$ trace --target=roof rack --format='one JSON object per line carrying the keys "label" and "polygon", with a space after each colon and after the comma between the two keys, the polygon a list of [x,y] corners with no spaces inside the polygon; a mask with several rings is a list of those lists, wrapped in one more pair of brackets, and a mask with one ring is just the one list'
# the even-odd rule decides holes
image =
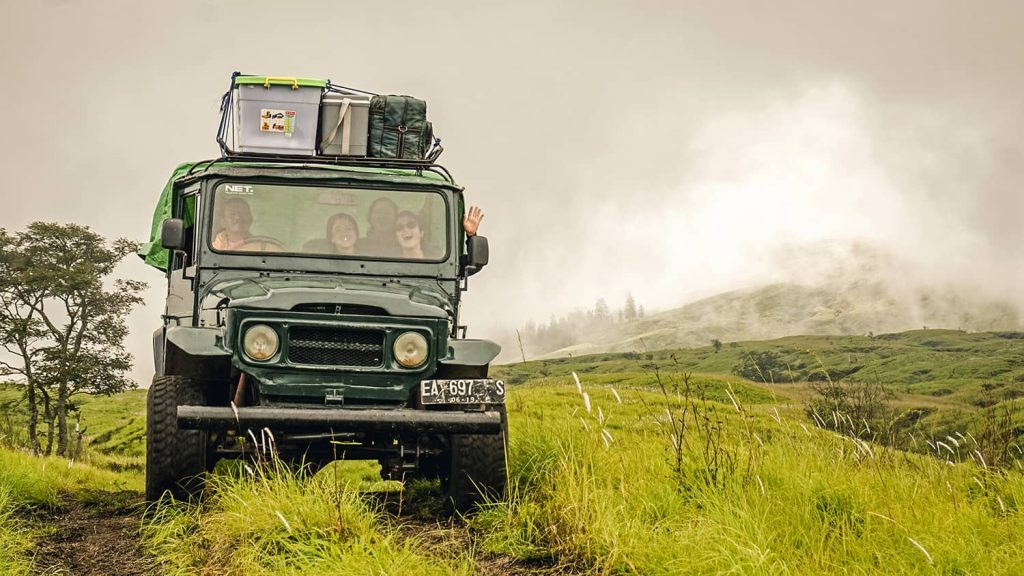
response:
{"label": "roof rack", "polygon": [[355,166],[364,167],[414,170],[421,173],[425,171],[437,174],[451,184],[455,184],[454,178],[446,168],[429,160],[399,159],[346,156],[297,156],[258,154],[227,154],[210,161],[204,168],[219,162],[253,162],[307,165]]}

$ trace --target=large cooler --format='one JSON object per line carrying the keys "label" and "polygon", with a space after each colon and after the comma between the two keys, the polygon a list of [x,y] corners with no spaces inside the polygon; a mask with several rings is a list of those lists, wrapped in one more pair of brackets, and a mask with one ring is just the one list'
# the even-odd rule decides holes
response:
{"label": "large cooler", "polygon": [[235,145],[234,152],[244,153],[296,155],[315,155],[317,130],[321,97],[327,84],[325,80],[255,76],[237,76],[234,81],[236,92]]}
{"label": "large cooler", "polygon": [[[370,96],[328,93],[323,96],[320,114],[320,137],[319,150],[321,155],[367,156]],[[344,108],[344,116],[340,115]]]}

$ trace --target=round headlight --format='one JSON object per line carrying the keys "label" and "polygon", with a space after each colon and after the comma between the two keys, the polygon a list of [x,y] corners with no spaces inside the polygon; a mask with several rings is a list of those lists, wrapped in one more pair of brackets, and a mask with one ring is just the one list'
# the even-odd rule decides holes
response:
{"label": "round headlight", "polygon": [[410,331],[402,334],[394,341],[394,355],[397,362],[404,367],[409,368],[415,368],[420,366],[426,361],[428,353],[428,347],[426,338],[420,333]]}
{"label": "round headlight", "polygon": [[270,327],[264,324],[257,324],[248,328],[245,333],[243,339],[243,351],[250,359],[258,361],[264,361],[272,357],[278,351],[279,345],[279,340],[277,332]]}

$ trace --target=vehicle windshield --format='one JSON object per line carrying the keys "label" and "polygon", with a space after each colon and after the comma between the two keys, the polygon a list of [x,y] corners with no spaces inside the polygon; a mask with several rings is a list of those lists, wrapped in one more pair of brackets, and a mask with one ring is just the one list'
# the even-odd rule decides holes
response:
{"label": "vehicle windshield", "polygon": [[216,188],[213,207],[213,220],[209,243],[213,251],[235,253],[281,253],[325,257],[442,261],[447,255],[447,222],[444,197],[437,192],[372,190],[366,189],[246,183],[222,183]]}

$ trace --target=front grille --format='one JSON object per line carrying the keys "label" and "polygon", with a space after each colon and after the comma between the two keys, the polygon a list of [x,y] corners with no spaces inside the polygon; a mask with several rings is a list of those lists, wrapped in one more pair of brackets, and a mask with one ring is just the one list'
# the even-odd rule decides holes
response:
{"label": "front grille", "polygon": [[384,333],[380,331],[305,327],[292,327],[289,332],[289,349],[288,358],[291,363],[313,365],[374,367],[383,365],[384,343]]}

